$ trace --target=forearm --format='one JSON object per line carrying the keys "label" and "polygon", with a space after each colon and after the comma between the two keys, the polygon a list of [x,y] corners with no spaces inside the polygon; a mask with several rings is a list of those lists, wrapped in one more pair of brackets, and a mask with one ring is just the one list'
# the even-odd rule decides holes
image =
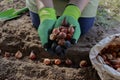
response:
{"label": "forearm", "polygon": [[45,7],[49,8],[53,8],[53,0],[35,0],[37,5],[37,8],[40,9]]}
{"label": "forearm", "polygon": [[89,0],[70,0],[69,4],[70,2],[70,4],[74,4],[80,8],[81,12],[83,11],[87,4],[88,4]]}

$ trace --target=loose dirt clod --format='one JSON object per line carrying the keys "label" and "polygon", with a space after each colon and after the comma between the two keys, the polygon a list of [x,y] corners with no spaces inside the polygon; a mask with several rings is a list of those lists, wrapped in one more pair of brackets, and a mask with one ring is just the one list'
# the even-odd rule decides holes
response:
{"label": "loose dirt clod", "polygon": [[10,57],[10,53],[9,52],[5,52],[4,56],[5,58],[9,58]]}

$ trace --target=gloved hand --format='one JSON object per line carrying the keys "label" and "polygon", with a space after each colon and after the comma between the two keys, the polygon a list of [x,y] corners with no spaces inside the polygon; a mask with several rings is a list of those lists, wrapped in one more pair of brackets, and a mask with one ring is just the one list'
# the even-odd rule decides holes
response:
{"label": "gloved hand", "polygon": [[49,40],[49,36],[51,33],[52,28],[53,30],[53,25],[55,24],[56,18],[55,10],[52,8],[43,8],[39,10],[38,13],[40,18],[40,22],[41,21],[39,26],[38,29],[38,34],[39,36],[43,47],[46,49],[48,48],[50,44]]}
{"label": "gloved hand", "polygon": [[58,20],[57,20],[55,25],[54,28],[56,28],[60,26],[61,26],[61,25],[65,18],[67,24],[68,23],[70,25],[74,26],[74,27],[75,30],[72,38],[73,42],[72,40],[73,45],[75,42],[76,44],[79,38],[81,33],[80,26],[78,22],[78,18],[80,17],[81,13],[80,9],[76,6],[74,5],[68,5],[65,9],[63,15],[58,18]]}
{"label": "gloved hand", "polygon": [[[78,18],[80,17],[81,13],[80,9],[76,6],[74,5],[68,5],[65,9],[62,16],[60,16],[56,22],[55,26],[53,27],[55,28],[59,27],[64,23],[68,23],[68,24],[73,26],[74,28],[74,32],[71,40],[69,41],[73,44],[77,43],[78,40],[81,34],[80,26],[78,22]],[[66,49],[70,47],[71,44],[69,43],[67,43],[67,47],[66,48],[62,47],[62,46],[57,49],[56,50],[56,54],[62,55],[66,55],[65,54]]]}

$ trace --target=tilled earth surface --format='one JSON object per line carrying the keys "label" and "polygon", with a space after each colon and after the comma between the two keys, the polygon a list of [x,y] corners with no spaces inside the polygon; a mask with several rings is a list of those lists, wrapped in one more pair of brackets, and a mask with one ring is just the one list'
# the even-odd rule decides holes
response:
{"label": "tilled earth surface", "polygon": [[[100,80],[95,69],[92,66],[89,59],[89,52],[92,47],[98,42],[102,39],[109,35],[115,34],[120,32],[120,25],[118,25],[115,27],[108,28],[107,30],[99,25],[95,25],[86,35],[82,36],[77,44],[68,49],[65,57],[63,60],[66,58],[67,58],[71,59],[74,63],[74,64],[70,66],[62,65],[53,65],[55,64],[50,65],[46,65],[41,62],[42,60],[40,59],[48,57],[52,59],[55,58],[61,58],[57,56],[50,56],[48,52],[44,51],[45,50],[41,47],[41,43],[36,29],[32,27],[32,24],[30,18],[29,13],[26,13],[20,17],[13,20],[7,21],[0,21],[0,80]],[[25,7],[25,1],[23,0],[12,0],[1,0],[0,3],[0,11],[6,10],[6,9],[10,8],[14,8],[18,9],[23,7],[24,5]],[[15,58],[14,55],[19,49],[23,54],[23,58],[18,60],[18,59]],[[79,66],[79,62],[82,60],[86,60],[88,63],[88,67],[80,68]],[[29,54],[33,51],[37,56],[37,60],[33,61],[28,58]],[[4,58],[4,54],[5,52],[9,52],[11,56],[8,58]]]}

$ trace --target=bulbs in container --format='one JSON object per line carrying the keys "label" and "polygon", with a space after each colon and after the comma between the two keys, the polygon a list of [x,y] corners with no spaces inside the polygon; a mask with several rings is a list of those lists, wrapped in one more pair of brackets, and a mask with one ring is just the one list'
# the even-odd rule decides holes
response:
{"label": "bulbs in container", "polygon": [[106,46],[108,47],[103,48],[99,54],[103,59],[107,65],[108,65],[112,67],[116,70],[119,71],[120,67],[120,45],[116,44],[112,45],[114,44],[110,45]]}

